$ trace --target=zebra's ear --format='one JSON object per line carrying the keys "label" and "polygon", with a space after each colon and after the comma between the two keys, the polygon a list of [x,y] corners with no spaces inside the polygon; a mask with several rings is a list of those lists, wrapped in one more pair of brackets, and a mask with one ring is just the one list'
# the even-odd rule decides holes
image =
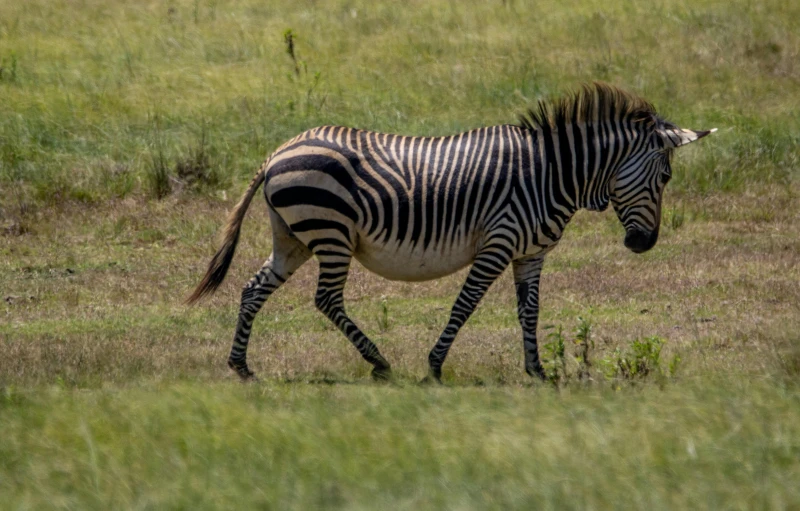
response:
{"label": "zebra's ear", "polygon": [[706,131],[696,131],[688,129],[683,129],[675,127],[661,127],[656,129],[656,131],[663,141],[666,148],[676,148],[688,144],[706,136],[716,131],[716,128]]}

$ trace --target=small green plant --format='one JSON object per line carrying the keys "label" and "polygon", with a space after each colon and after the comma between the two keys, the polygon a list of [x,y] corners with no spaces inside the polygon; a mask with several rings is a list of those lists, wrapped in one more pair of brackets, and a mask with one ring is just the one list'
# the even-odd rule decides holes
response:
{"label": "small green plant", "polygon": [[679,369],[681,361],[682,361],[681,357],[677,354],[675,354],[670,361],[668,368],[669,376],[674,377]]}
{"label": "small green plant", "polygon": [[633,356],[628,359],[628,372],[633,375],[637,375],[643,377],[660,369],[660,355],[663,344],[663,340],[655,335],[641,340],[634,340],[631,347],[631,351]]}
{"label": "small green plant", "polygon": [[591,320],[578,316],[578,325],[572,343],[576,348],[577,352],[572,356],[577,365],[576,373],[570,373],[567,364],[566,347],[569,343],[561,325],[556,326],[552,325],[543,326],[543,330],[549,331],[546,336],[547,342],[541,346],[544,356],[542,362],[547,380],[556,385],[565,383],[575,376],[580,380],[590,379],[591,374],[590,370],[592,366],[591,358],[591,351],[594,347],[594,343],[591,337]]}
{"label": "small green plant", "polygon": [[679,211],[679,209],[675,208],[669,208],[665,213],[665,222],[672,230],[676,230],[680,228],[685,222],[685,213],[682,207]]}
{"label": "small green plant", "polygon": [[306,105],[307,113],[311,111],[312,108],[318,112],[323,108],[327,99],[327,93],[320,95],[315,92],[317,90],[321,82],[321,72],[315,72],[306,92]]}
{"label": "small green plant", "polygon": [[[323,109],[327,99],[327,93],[320,93],[319,89],[322,82],[322,76],[321,72],[317,71],[310,75],[308,70],[308,66],[306,62],[299,59],[297,55],[295,43],[297,36],[291,28],[285,31],[283,35],[287,53],[290,57],[293,65],[294,74],[289,74],[290,80],[299,86],[305,88],[305,114],[317,113]],[[293,98],[286,102],[290,112],[294,112],[297,102]]]}
{"label": "small green plant", "polygon": [[[548,331],[546,338],[547,342],[542,345],[542,363],[547,381],[557,386],[565,384],[574,379],[578,381],[593,381],[593,374],[602,373],[608,380],[640,381],[655,376],[662,380],[667,377],[675,377],[681,362],[681,357],[675,354],[665,368],[662,363],[661,354],[665,341],[656,335],[632,341],[627,349],[616,348],[609,356],[597,359],[593,353],[595,343],[592,337],[592,324],[590,318],[579,316],[574,337],[565,336],[562,325],[545,325],[542,330]],[[565,348],[569,343],[575,347],[575,351],[571,358],[566,356]]]}
{"label": "small green plant", "polygon": [[546,357],[543,363],[547,380],[556,385],[567,377],[567,371],[565,353],[565,340],[562,326],[555,327],[552,325],[544,326],[544,330],[553,330],[547,334],[547,339],[551,341],[543,345],[543,349],[546,354]]}
{"label": "small green plant", "polygon": [[389,328],[390,324],[389,320],[388,305],[388,300],[386,296],[381,296],[380,306],[381,308],[380,312],[377,318],[378,325],[381,332],[386,332]]}
{"label": "small green plant", "polygon": [[[663,375],[660,356],[665,341],[657,336],[651,336],[643,339],[637,339],[632,342],[629,348],[623,351],[617,348],[610,357],[604,360],[603,366],[606,377],[612,379],[618,378],[629,381],[640,380],[644,379],[651,375]],[[680,357],[676,355],[669,364],[668,370],[670,375],[674,375],[680,362]]]}
{"label": "small green plant", "polygon": [[590,320],[579,316],[578,319],[579,323],[574,342],[576,345],[577,351],[575,358],[578,364],[578,369],[577,376],[581,380],[590,378],[590,371],[592,364],[590,356],[590,352],[594,347],[594,342],[591,337],[591,329],[592,325]]}
{"label": "small green plant", "polygon": [[294,42],[296,37],[292,29],[290,28],[284,32],[284,40],[286,47],[286,52],[290,57],[294,66],[295,76],[300,76],[300,69],[299,62],[295,53],[295,46]]}

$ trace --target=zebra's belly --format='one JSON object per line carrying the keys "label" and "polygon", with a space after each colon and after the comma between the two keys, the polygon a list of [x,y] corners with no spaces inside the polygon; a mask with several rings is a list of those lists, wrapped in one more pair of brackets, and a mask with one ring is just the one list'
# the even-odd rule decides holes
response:
{"label": "zebra's belly", "polygon": [[430,249],[425,251],[408,247],[393,247],[375,244],[362,243],[358,247],[354,256],[367,269],[387,279],[403,281],[422,281],[440,278],[453,273],[472,263],[475,255],[473,247],[469,246],[455,246],[446,251]]}

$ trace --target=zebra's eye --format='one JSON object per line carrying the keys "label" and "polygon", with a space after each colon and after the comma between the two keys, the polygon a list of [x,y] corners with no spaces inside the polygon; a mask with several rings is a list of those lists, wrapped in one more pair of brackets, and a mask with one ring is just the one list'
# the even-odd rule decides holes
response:
{"label": "zebra's eye", "polygon": [[671,174],[666,172],[662,172],[664,173],[661,173],[660,178],[662,186],[667,184],[671,178]]}

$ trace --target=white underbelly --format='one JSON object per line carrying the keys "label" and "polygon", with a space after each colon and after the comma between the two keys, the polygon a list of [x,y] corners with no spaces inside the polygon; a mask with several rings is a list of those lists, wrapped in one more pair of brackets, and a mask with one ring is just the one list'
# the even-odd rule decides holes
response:
{"label": "white underbelly", "polygon": [[475,256],[474,243],[465,243],[445,249],[430,247],[426,251],[422,251],[420,247],[413,248],[405,246],[385,245],[360,241],[354,256],[367,269],[387,279],[405,281],[422,281],[440,278],[453,273],[472,263]]}

